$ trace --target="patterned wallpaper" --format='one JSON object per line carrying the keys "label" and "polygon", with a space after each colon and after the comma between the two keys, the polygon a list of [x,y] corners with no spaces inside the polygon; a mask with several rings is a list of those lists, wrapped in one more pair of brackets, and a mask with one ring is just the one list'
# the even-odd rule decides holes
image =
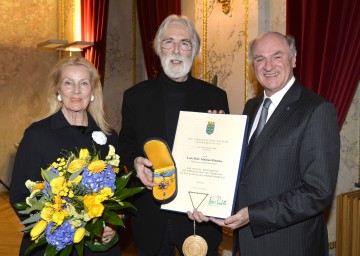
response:
{"label": "patterned wallpaper", "polygon": [[[49,51],[40,51],[36,50],[36,44],[51,38],[57,38],[58,32],[57,14],[58,10],[57,1],[49,0],[1,0],[0,5],[0,55],[0,117],[1,121],[0,132],[2,138],[0,142],[0,179],[9,185],[14,156],[16,151],[15,144],[19,142],[22,137],[25,128],[32,122],[47,112],[46,87],[47,74],[50,68],[58,59],[58,53]],[[208,0],[208,9],[207,70],[219,76],[218,85],[228,91],[231,113],[241,113],[244,103],[244,20],[243,16],[245,0],[230,0],[232,6],[229,14],[224,14],[220,5],[217,0]],[[121,108],[123,91],[134,84],[133,78],[134,66],[136,70],[136,83],[146,78],[142,57],[140,36],[136,27],[136,42],[133,41],[133,0],[110,0],[107,46],[107,57],[104,93],[106,111],[112,125],[119,131],[121,120]],[[358,180],[359,164],[359,102],[360,92],[358,88],[341,133],[341,160],[336,195],[355,189],[354,184]],[[272,5],[267,5],[265,0],[248,0],[249,12],[249,27],[248,36],[251,41],[262,29],[270,29],[285,32],[285,0],[274,0]],[[202,38],[202,0],[182,0],[182,4],[188,6],[187,10],[193,10],[194,13],[183,13],[192,18]],[[330,241],[336,241],[336,203],[335,199],[329,210],[328,223]],[[201,56],[197,60],[196,76],[201,77]],[[254,91],[253,86],[250,82],[248,94],[250,98]],[[5,190],[0,184],[0,191]]]}
{"label": "patterned wallpaper", "polygon": [[[36,119],[47,112],[46,83],[47,75],[49,68],[57,61],[57,53],[51,52],[38,51],[36,48],[37,43],[44,41],[50,38],[56,38],[57,34],[57,5],[55,1],[49,0],[31,0],[2,0],[0,4],[0,56],[0,120],[1,118],[0,133],[2,138],[0,141],[0,179],[6,184],[10,184],[10,175],[16,150],[15,145],[21,140],[25,128]],[[0,185],[0,191],[6,189]]]}

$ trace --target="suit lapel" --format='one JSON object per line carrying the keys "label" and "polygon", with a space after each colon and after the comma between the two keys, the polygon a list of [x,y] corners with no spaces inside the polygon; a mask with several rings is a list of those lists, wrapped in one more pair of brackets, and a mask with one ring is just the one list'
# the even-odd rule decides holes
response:
{"label": "suit lapel", "polygon": [[[267,145],[273,134],[277,131],[280,126],[284,125],[284,122],[286,122],[287,118],[296,108],[301,95],[301,85],[296,81],[286,94],[284,96],[280,103],[277,107],[264,127],[261,133],[252,147],[251,152],[245,165],[245,170],[248,168],[257,156],[260,150],[266,145]],[[255,117],[256,111],[252,116],[252,122]]]}

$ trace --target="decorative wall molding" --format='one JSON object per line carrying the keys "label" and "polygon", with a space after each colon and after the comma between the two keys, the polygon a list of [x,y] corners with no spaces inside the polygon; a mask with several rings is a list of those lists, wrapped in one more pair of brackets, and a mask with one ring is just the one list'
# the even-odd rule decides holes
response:
{"label": "decorative wall molding", "polygon": [[228,14],[230,12],[231,6],[231,0],[218,0],[218,2],[222,4],[222,10],[224,14]]}

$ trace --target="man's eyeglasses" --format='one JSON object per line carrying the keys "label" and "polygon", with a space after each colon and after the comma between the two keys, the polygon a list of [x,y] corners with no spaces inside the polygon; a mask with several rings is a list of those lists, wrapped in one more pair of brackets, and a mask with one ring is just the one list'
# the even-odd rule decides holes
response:
{"label": "man's eyeglasses", "polygon": [[191,42],[187,41],[183,40],[185,41],[176,42],[172,39],[166,39],[161,42],[161,47],[164,49],[173,49],[175,48],[175,44],[178,44],[179,49],[185,51],[190,51],[192,49],[192,45]]}

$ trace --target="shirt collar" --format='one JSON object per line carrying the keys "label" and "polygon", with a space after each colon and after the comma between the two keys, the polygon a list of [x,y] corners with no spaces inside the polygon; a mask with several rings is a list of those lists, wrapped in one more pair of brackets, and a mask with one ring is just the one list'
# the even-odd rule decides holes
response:
{"label": "shirt collar", "polygon": [[266,98],[270,98],[276,109],[277,106],[280,102],[286,93],[291,87],[294,83],[295,81],[295,77],[293,76],[283,88],[279,91],[274,94],[270,97],[267,97],[264,90],[264,99]]}
{"label": "shirt collar", "polygon": [[[61,110],[60,108],[60,110],[51,116],[51,128],[54,129],[60,129],[62,128],[71,126],[67,120],[66,119]],[[88,119],[88,125],[85,133],[93,132],[91,131],[98,129],[96,124],[92,117],[89,113],[87,113]]]}

